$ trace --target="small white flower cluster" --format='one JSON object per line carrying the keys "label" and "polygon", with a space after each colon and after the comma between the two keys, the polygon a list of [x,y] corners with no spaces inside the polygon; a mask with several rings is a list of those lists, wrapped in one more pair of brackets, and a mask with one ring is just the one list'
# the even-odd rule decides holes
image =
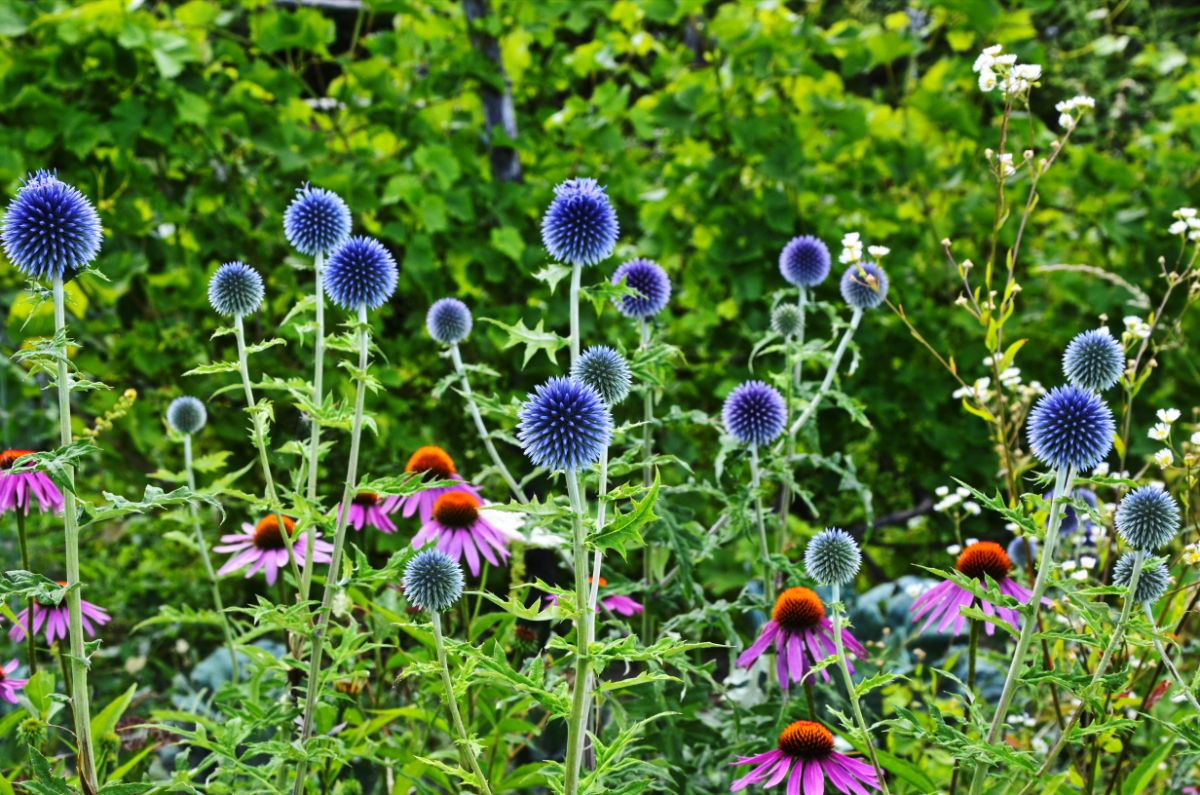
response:
{"label": "small white flower cluster", "polygon": [[1184,547],[1183,554],[1183,560],[1187,563],[1193,565],[1200,563],[1200,541],[1196,541]]}
{"label": "small white flower cluster", "polygon": [[1071,579],[1082,582],[1087,580],[1089,576],[1089,572],[1095,569],[1097,562],[1095,557],[1088,555],[1081,555],[1078,561],[1072,560],[1066,560],[1061,565],[1062,571],[1067,574]]}
{"label": "small white flower cluster", "polygon": [[1154,454],[1154,461],[1159,467],[1165,469],[1169,467],[1173,464],[1174,458],[1172,450],[1169,448],[1163,448]]}
{"label": "small white flower cluster", "polygon": [[978,82],[980,90],[987,93],[997,89],[1007,97],[1020,95],[1026,92],[1039,81],[1042,75],[1042,66],[1035,64],[1017,64],[1017,55],[1003,52],[1002,45],[994,45],[984,49],[973,64],[973,71],[978,74]]}
{"label": "small white flower cluster", "polygon": [[[839,262],[848,265],[860,263],[864,260],[863,253],[864,245],[859,232],[849,232],[842,237],[842,250],[839,256]],[[889,247],[877,245],[866,246],[867,253],[877,262],[890,253]]]}
{"label": "small white flower cluster", "polygon": [[[938,486],[934,494],[941,499],[932,507],[937,512],[944,513],[961,506],[962,511],[971,515],[980,515],[981,507],[974,501],[967,499],[971,494],[969,490],[963,487],[958,487],[952,493],[949,486]],[[958,552],[951,552],[952,555]]]}
{"label": "small white flower cluster", "polygon": [[1149,337],[1152,332],[1152,327],[1142,318],[1135,316],[1127,316],[1123,318],[1123,322],[1125,329],[1125,334],[1133,338],[1144,339]]}
{"label": "small white flower cluster", "polygon": [[1148,433],[1150,439],[1158,441],[1167,441],[1170,436],[1173,425],[1181,416],[1181,412],[1177,409],[1172,408],[1168,409],[1159,409],[1156,414],[1160,421],[1153,426]]}
{"label": "small white flower cluster", "polygon": [[1011,714],[1006,719],[1007,723],[1014,726],[1022,726],[1030,728],[1034,727],[1038,725],[1038,721],[1033,717],[1026,713],[1021,714]]}
{"label": "small white flower cluster", "polygon": [[1083,113],[1095,108],[1095,101],[1092,97],[1085,95],[1077,95],[1069,99],[1058,102],[1055,107],[1059,114],[1059,123],[1063,130],[1070,131],[1074,129]]}
{"label": "small white flower cluster", "polygon": [[981,377],[975,381],[972,385],[958,388],[951,395],[956,399],[971,399],[978,403],[985,403],[991,397],[990,383],[991,385],[991,379],[987,377]]}
{"label": "small white flower cluster", "polygon": [[1200,218],[1197,213],[1197,208],[1184,207],[1176,210],[1172,213],[1172,217],[1176,219],[1168,228],[1168,233],[1172,235],[1186,236],[1191,241],[1200,241]]}

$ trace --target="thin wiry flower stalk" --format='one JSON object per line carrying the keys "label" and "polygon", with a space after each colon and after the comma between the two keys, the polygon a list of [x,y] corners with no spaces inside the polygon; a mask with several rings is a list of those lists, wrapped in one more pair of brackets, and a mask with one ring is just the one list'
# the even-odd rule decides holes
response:
{"label": "thin wiry flower stalk", "polygon": [[[36,645],[34,627],[35,609],[35,598],[30,596],[27,603],[27,610],[28,624],[26,632],[27,650],[27,663],[29,667],[31,676],[37,673]],[[19,505],[15,511],[22,568],[29,573],[32,569],[25,524],[26,517],[24,512]],[[34,499],[31,495],[28,499]]]}
{"label": "thin wiry flower stalk", "polygon": [[[595,633],[595,619],[598,609],[598,590],[600,585],[603,553],[598,546],[594,552],[591,579],[591,585],[587,601],[587,607],[589,618],[585,625],[587,632],[586,642],[589,648],[594,639]],[[605,498],[608,487],[608,471],[609,451],[606,446],[600,457],[599,466],[595,533],[601,532],[606,525],[606,514],[607,502]],[[588,714],[591,708],[591,694],[594,688],[595,672],[590,672],[585,688],[583,726],[588,726]],[[582,766],[582,758],[585,750],[586,742],[581,742],[577,751],[581,757],[578,763]]]}
{"label": "thin wiry flower stalk", "polygon": [[[323,252],[318,252],[314,258],[315,282],[315,323],[313,392],[312,403],[315,411],[323,404],[323,366],[325,341],[324,292],[322,285],[324,256]],[[316,504],[317,494],[320,443],[320,423],[314,415],[311,425],[308,454],[307,486],[306,497],[310,504]],[[301,576],[301,599],[307,600],[311,588],[312,566],[306,566]],[[307,530],[306,549],[314,549],[316,522],[312,522]]]}
{"label": "thin wiry flower stalk", "polygon": [[842,629],[842,606],[840,598],[841,585],[834,582],[831,586],[833,634],[837,658],[837,665],[841,673],[854,716],[863,737],[863,741],[876,774],[883,795],[890,795],[883,771],[878,762],[870,730],[863,715],[858,695],[848,666]]}
{"label": "thin wiry flower stalk", "polygon": [[813,398],[790,428],[790,433],[794,435],[804,427],[819,407],[824,397],[830,388],[852,337],[860,324],[863,312],[861,308],[856,307],[853,311],[849,325],[845,331],[835,351],[824,379]]}
{"label": "thin wiry flower stalk", "polygon": [[582,263],[574,262],[572,268],[569,297],[570,319],[570,335],[569,340],[570,364],[572,368],[579,357],[580,349],[580,323],[579,306],[581,283]]}
{"label": "thin wiry flower stalk", "polygon": [[586,511],[578,470],[568,470],[564,472],[572,514],[573,538],[573,560],[575,580],[576,622],[575,678],[572,690],[571,710],[568,717],[568,733],[565,760],[564,795],[574,795],[578,791],[584,734],[587,716],[587,680],[590,674],[589,639],[594,626],[595,613],[588,609],[588,596],[586,576],[586,551],[584,542]]}
{"label": "thin wiry flower stalk", "polygon": [[455,743],[458,747],[460,758],[465,760],[476,777],[483,795],[491,795],[491,790],[486,776],[480,767],[470,745],[469,737],[462,720],[450,675],[441,624],[440,611],[429,609],[434,636],[436,653],[443,685],[446,692],[447,702],[457,736]]}
{"label": "thin wiry flower stalk", "polygon": [[[790,462],[795,454],[796,442],[796,432],[790,428],[790,420],[793,407],[793,396],[799,389],[802,384],[806,322],[807,290],[801,285],[798,289],[797,307],[798,311],[798,323],[793,342],[785,345],[785,349],[792,374],[785,393],[785,403],[789,425],[788,434],[785,446],[785,461]],[[780,533],[777,540],[777,551],[782,554],[788,526],[791,500],[791,468],[789,463],[781,484],[780,511]]]}
{"label": "thin wiry flower stalk", "polygon": [[[644,385],[643,400],[643,415],[642,462],[643,486],[649,488],[653,480],[653,443],[654,397],[652,384],[648,383]],[[651,547],[647,546],[643,549],[643,584],[648,590],[652,585],[652,561]],[[640,340],[639,351],[645,352],[649,348],[651,341],[651,329],[647,318],[643,317],[639,319]],[[651,622],[651,611],[649,602],[642,614],[642,640],[648,639]]]}
{"label": "thin wiry flower stalk", "polygon": [[498,452],[487,429],[475,400],[457,343],[449,346],[451,359],[456,373],[458,375],[467,407],[481,440],[493,463],[518,501],[523,504],[528,504],[528,499],[523,490],[511,473]]}
{"label": "thin wiry flower stalk", "polygon": [[[1189,685],[1184,679],[1165,649],[1159,636],[1153,611],[1149,602],[1144,602],[1143,607],[1147,620],[1151,626],[1153,643],[1163,665],[1167,670],[1177,686],[1195,711],[1200,715],[1200,704]],[[1131,580],[1130,591],[1132,591],[1134,584]]]}
{"label": "thin wiry flower stalk", "polygon": [[750,456],[751,478],[750,490],[755,509],[755,517],[760,543],[760,552],[763,568],[763,580],[764,590],[768,603],[773,603],[775,599],[775,578],[770,562],[770,555],[765,520],[763,503],[760,491],[761,487],[761,476],[758,452],[758,445],[751,444],[750,449]]}

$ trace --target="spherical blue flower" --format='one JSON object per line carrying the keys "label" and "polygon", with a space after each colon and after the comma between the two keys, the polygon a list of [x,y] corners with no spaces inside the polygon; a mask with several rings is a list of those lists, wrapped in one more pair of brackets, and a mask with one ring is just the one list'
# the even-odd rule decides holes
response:
{"label": "spherical blue flower", "polygon": [[356,236],[350,238],[332,254],[324,269],[324,290],[333,302],[345,309],[358,309],[361,305],[371,309],[378,308],[388,300],[396,288],[398,277],[398,271],[395,259],[385,247],[375,239],[363,236]]}
{"label": "spherical blue flower", "polygon": [[1073,386],[1059,386],[1040,398],[1030,414],[1026,429],[1033,455],[1045,465],[1058,469],[1073,467],[1078,470],[1091,469],[1106,457],[1111,449],[1115,426],[1111,410],[1101,399],[1092,393]]}
{"label": "spherical blue flower", "polygon": [[195,397],[183,396],[175,399],[169,404],[166,414],[166,418],[169,426],[178,433],[189,435],[199,432],[206,425],[207,413],[204,403]]}
{"label": "spherical blue flower", "polygon": [[1174,538],[1180,528],[1180,512],[1177,504],[1171,495],[1158,486],[1142,486],[1128,493],[1121,501],[1118,507],[1115,521],[1117,532],[1124,541],[1135,549],[1153,551],[1166,545]]}
{"label": "spherical blue flower", "polygon": [[726,430],[741,443],[753,445],[766,445],[782,434],[786,420],[786,410],[784,400],[777,390],[761,381],[747,381],[734,389],[726,399],[723,409],[723,420]]}
{"label": "spherical blue flower", "polygon": [[466,304],[456,298],[443,298],[436,301],[429,309],[426,316],[426,326],[431,337],[438,342],[448,345],[456,344],[467,337],[472,328],[473,322],[471,313]]}
{"label": "spherical blue flower", "polygon": [[556,261],[569,264],[592,265],[610,256],[615,246],[619,230],[617,217],[604,188],[591,178],[576,178],[567,180],[554,188],[555,196],[543,217],[542,226],[542,239],[548,253]]}
{"label": "spherical blue flower", "polygon": [[526,454],[535,465],[554,471],[569,471],[581,469],[597,462],[610,441],[612,430],[611,412],[599,392],[587,384],[564,377],[553,377],[530,395],[519,410],[518,439]]}
{"label": "spherical blue flower", "polygon": [[857,574],[861,565],[861,553],[857,544],[851,536],[843,530],[835,528],[827,528],[816,535],[810,542],[805,552],[804,560],[807,573],[820,585],[843,585],[852,581]]}
{"label": "spherical blue flower", "polygon": [[[1085,541],[1090,538],[1095,529],[1095,525],[1086,513],[1081,516],[1072,505],[1064,505],[1060,522],[1059,531],[1064,536],[1071,535],[1079,531],[1082,525],[1085,532]],[[1074,492],[1073,499],[1084,503],[1093,509],[1097,508],[1097,498],[1094,492],[1085,488],[1077,488]],[[1046,492],[1043,496],[1048,502],[1052,497],[1052,492]]]}
{"label": "spherical blue flower", "polygon": [[632,379],[630,368],[625,359],[615,350],[607,346],[593,346],[584,350],[572,367],[571,374],[574,379],[583,382],[597,391],[609,406],[618,405],[626,399],[630,390]]}
{"label": "spherical blue flower", "polygon": [[784,337],[789,337],[795,334],[800,330],[802,317],[800,310],[794,303],[782,303],[775,308],[771,317],[771,326],[772,330]]}
{"label": "spherical blue flower", "polygon": [[637,258],[622,264],[616,269],[611,280],[613,285],[619,284],[623,278],[627,286],[637,291],[640,295],[626,295],[613,300],[617,308],[625,316],[637,318],[648,318],[655,315],[665,307],[671,294],[671,282],[664,269],[656,263],[647,259]]}
{"label": "spherical blue flower", "polygon": [[459,563],[447,554],[437,549],[428,549],[420,552],[408,562],[402,582],[405,595],[411,604],[421,609],[436,611],[444,611],[453,606],[461,597],[464,586],[464,577]]}
{"label": "spherical blue flower", "polygon": [[1024,570],[1028,565],[1030,557],[1027,553],[1027,544],[1035,563],[1038,552],[1036,540],[1030,537],[1017,536],[1010,541],[1006,549],[1006,553],[1014,567]]}
{"label": "spherical blue flower", "polygon": [[852,307],[859,309],[873,309],[882,304],[886,297],[889,284],[887,275],[879,265],[873,263],[862,262],[851,264],[847,269],[840,280],[840,290],[844,300]]}
{"label": "spherical blue flower", "polygon": [[[1140,575],[1132,596],[1134,602],[1138,604],[1154,604],[1166,593],[1170,583],[1170,572],[1164,561],[1157,558],[1148,558],[1143,561]],[[1127,552],[1120,557],[1113,568],[1113,583],[1127,588],[1131,581],[1136,560],[1136,553]]]}
{"label": "spherical blue flower", "polygon": [[779,269],[785,280],[794,285],[804,287],[812,287],[818,285],[827,278],[831,267],[831,255],[825,243],[818,238],[808,235],[795,237],[782,249],[779,260]]}
{"label": "spherical blue flower", "polygon": [[99,216],[90,201],[77,189],[60,181],[52,171],[38,171],[26,179],[8,208],[0,225],[0,238],[7,258],[25,275],[35,278],[67,277],[93,260],[101,247],[101,226]]}
{"label": "spherical blue flower", "polygon": [[350,234],[351,226],[351,215],[348,206],[336,193],[320,188],[312,188],[307,182],[296,191],[296,197],[289,205],[284,214],[284,231],[289,244],[305,255],[328,254],[346,241]]}
{"label": "spherical blue flower", "polygon": [[224,316],[240,317],[256,312],[264,297],[264,287],[262,278],[256,270],[241,261],[233,261],[220,266],[209,281],[208,296],[211,305],[218,313]]}
{"label": "spherical blue flower", "polygon": [[1114,339],[1108,329],[1104,328],[1081,333],[1070,342],[1063,355],[1063,371],[1070,383],[1080,388],[1100,392],[1107,390],[1116,384],[1124,370],[1125,364],[1124,353],[1120,343]]}

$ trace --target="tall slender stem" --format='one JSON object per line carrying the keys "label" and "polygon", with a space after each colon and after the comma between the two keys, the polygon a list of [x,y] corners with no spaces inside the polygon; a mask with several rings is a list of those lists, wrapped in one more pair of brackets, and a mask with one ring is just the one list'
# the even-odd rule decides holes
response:
{"label": "tall slender stem", "polygon": [[[590,587],[587,603],[590,619],[586,626],[588,632],[587,643],[589,648],[595,637],[595,617],[598,613],[598,591],[601,577],[603,553],[598,546],[594,551]],[[609,452],[607,446],[601,453],[599,465],[596,518],[595,530],[598,534],[606,526],[606,510],[607,506],[605,498],[608,488],[608,474]],[[584,694],[584,726],[588,725],[588,714],[591,708],[591,694],[594,688],[594,681],[598,671],[589,672]],[[583,757],[587,743],[581,741],[578,752]]]}
{"label": "tall slender stem", "polygon": [[786,368],[792,370],[792,376],[787,383],[785,399],[785,408],[788,426],[788,433],[785,445],[785,475],[781,484],[779,515],[780,532],[777,538],[777,552],[782,555],[788,534],[790,507],[792,499],[791,488],[792,460],[795,454],[795,432],[790,429],[795,394],[802,383],[802,377],[806,324],[807,291],[802,285],[798,290],[797,306],[798,310],[798,325],[793,342],[785,342],[785,349],[787,357]]}
{"label": "tall slender stem", "polygon": [[[232,680],[236,682],[240,679],[237,654],[230,622],[224,608],[217,577],[213,568],[197,507],[194,502],[189,501],[189,508],[196,541],[200,554],[201,560],[210,583],[214,606],[221,619],[224,636],[229,651],[231,666]],[[197,490],[194,473],[191,434],[185,434],[183,440],[186,481],[188,487],[193,493]]]}
{"label": "tall slender stem", "polygon": [[573,537],[573,559],[575,578],[575,594],[577,614],[576,627],[575,678],[573,685],[571,710],[568,719],[567,747],[564,762],[565,769],[564,795],[577,795],[582,757],[583,735],[586,729],[587,684],[590,668],[590,638],[593,630],[595,614],[588,607],[586,572],[585,523],[586,513],[578,471],[564,472],[572,511]]}
{"label": "tall slender stem", "polygon": [[[325,339],[324,294],[322,283],[324,254],[318,251],[314,259],[315,283],[315,314],[314,369],[312,403],[315,411],[323,404],[323,366]],[[311,423],[308,457],[307,488],[306,497],[310,505],[317,501],[317,494],[320,442],[320,425],[318,419],[314,416]],[[307,600],[311,587],[312,567],[307,565],[301,575],[300,587],[302,600]],[[306,548],[311,550],[315,542],[316,530],[316,522],[311,522],[307,530]]]}
{"label": "tall slender stem", "polygon": [[834,639],[838,665],[856,721],[863,736],[864,743],[871,763],[878,778],[881,790],[885,795],[889,793],[884,773],[878,762],[870,730],[863,715],[859,699],[850,673],[844,645],[842,616],[842,606],[840,598],[841,585],[835,583],[831,587],[831,593],[833,614],[832,621]]}
{"label": "tall slender stem", "polygon": [[795,342],[797,353],[793,371],[793,382],[795,387],[799,388],[803,379],[803,366],[806,329],[807,289],[801,285],[798,289],[797,303],[798,313],[798,323]]}
{"label": "tall slender stem", "polygon": [[795,434],[803,428],[816,411],[832,384],[850,341],[861,321],[863,310],[855,307],[852,314],[850,323],[838,344],[824,379],[813,398],[791,427],[790,433]]}
{"label": "tall slender stem", "polygon": [[[359,356],[354,411],[351,428],[351,441],[346,478],[337,519],[333,549],[325,582],[321,604],[314,623],[304,711],[301,722],[300,742],[303,747],[311,737],[324,649],[324,637],[338,580],[351,504],[356,493],[358,461],[364,412],[369,357],[370,333],[366,304],[358,307]],[[303,760],[299,763],[293,792],[298,795],[303,792],[307,761]]]}
{"label": "tall slender stem", "polygon": [[523,504],[528,503],[528,498],[500,456],[485,425],[475,400],[457,343],[450,345],[450,355],[455,371],[459,378],[468,409],[481,440],[493,463],[518,501]]}
{"label": "tall slender stem", "polygon": [[764,591],[766,595],[768,604],[773,604],[775,600],[775,589],[774,574],[769,560],[770,554],[765,523],[763,503],[760,492],[761,484],[761,477],[757,445],[750,445],[751,484],[750,491],[754,504],[756,521],[760,545],[760,555],[762,559]]}
{"label": "tall slender stem", "polygon": [[570,335],[569,339],[570,363],[573,366],[579,357],[580,349],[580,328],[579,301],[581,286],[582,265],[576,262],[572,267],[569,299],[570,305]]}
{"label": "tall slender stem", "polygon": [[[27,662],[31,676],[37,672],[36,648],[36,640],[34,636],[34,612],[36,601],[34,597],[29,597],[27,604],[27,626],[25,630],[27,650]],[[19,504],[15,506],[15,510],[22,567],[25,571],[32,572],[31,562],[25,525],[26,515]],[[34,499],[31,494],[26,499]]]}
{"label": "tall slender stem", "polygon": [[[82,602],[79,555],[79,531],[75,495],[74,466],[68,463],[63,466],[67,487],[64,491],[65,564],[67,584],[68,628],[70,650],[69,665],[71,674],[70,691],[77,746],[77,757],[80,785],[86,795],[93,795],[98,789],[91,732],[90,702],[87,676],[89,665],[85,650],[81,606]],[[62,275],[55,275],[52,286],[54,310],[55,336],[61,340],[57,352],[57,389],[59,416],[60,442],[65,447],[72,443],[70,394],[72,387],[71,375],[68,368],[64,292]]]}
{"label": "tall slender stem", "polygon": [[[970,705],[974,697],[974,690],[976,678],[977,657],[980,628],[980,622],[974,619],[968,619],[970,627],[969,636],[968,657],[967,698],[964,702],[964,725],[969,725],[971,712]],[[951,795],[956,795],[962,766],[960,759],[956,758],[954,763],[949,790]]]}
{"label": "tall slender stem", "polygon": [[471,751],[469,738],[462,720],[449,671],[439,611],[429,610],[433,629],[436,652],[448,705],[455,731],[458,736],[456,740],[461,759],[465,760],[477,778],[483,795],[491,795],[488,779],[481,769],[475,756]]}
{"label": "tall slender stem", "polygon": [[[653,385],[646,382],[643,395],[642,456],[643,486],[649,488],[653,481],[653,444],[654,398]],[[647,545],[643,547],[643,584],[649,594],[652,585],[653,567],[652,546]],[[639,318],[640,351],[645,351],[649,348],[651,340],[651,328],[646,318]],[[648,642],[651,625],[651,610],[649,600],[642,611],[642,642]]]}
{"label": "tall slender stem", "polygon": [[1184,679],[1167,652],[1157,634],[1156,620],[1149,602],[1144,602],[1143,606],[1146,617],[1153,631],[1153,642],[1163,664],[1193,709],[1200,713],[1200,702],[1198,702],[1189,685]]}

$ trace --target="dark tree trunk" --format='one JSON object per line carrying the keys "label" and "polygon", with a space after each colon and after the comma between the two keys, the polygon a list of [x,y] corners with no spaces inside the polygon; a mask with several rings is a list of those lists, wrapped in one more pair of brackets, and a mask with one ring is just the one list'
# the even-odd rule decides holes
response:
{"label": "dark tree trunk", "polygon": [[506,142],[497,144],[495,140],[497,127],[510,142],[517,139],[517,126],[510,82],[505,71],[498,42],[494,36],[485,32],[479,23],[491,14],[489,0],[462,0],[473,47],[495,66],[496,74],[494,80],[484,81],[481,89],[489,148],[489,153],[493,178],[499,181],[520,182],[522,177],[518,151]]}

